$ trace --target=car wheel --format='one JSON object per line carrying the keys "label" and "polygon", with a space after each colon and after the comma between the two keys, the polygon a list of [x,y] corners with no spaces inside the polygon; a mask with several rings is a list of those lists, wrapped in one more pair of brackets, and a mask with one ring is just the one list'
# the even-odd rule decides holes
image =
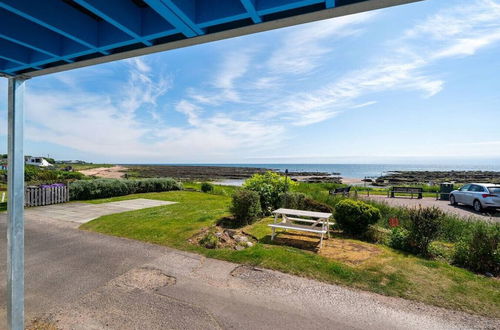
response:
{"label": "car wheel", "polygon": [[482,206],[479,200],[474,200],[473,205],[474,210],[477,212],[481,212],[482,210]]}
{"label": "car wheel", "polygon": [[454,206],[458,205],[457,204],[456,199],[454,195],[451,195],[450,198],[450,204]]}

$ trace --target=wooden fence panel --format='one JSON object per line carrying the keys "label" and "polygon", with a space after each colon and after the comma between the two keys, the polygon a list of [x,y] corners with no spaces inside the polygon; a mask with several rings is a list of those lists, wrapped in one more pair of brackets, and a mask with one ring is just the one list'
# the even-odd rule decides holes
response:
{"label": "wooden fence panel", "polygon": [[47,185],[45,186],[30,186],[26,187],[25,194],[25,205],[28,207],[48,205],[69,202],[69,189],[67,185]]}

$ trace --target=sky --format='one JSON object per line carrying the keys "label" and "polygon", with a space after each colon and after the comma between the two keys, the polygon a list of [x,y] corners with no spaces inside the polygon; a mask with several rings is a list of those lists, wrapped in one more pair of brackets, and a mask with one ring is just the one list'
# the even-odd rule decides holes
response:
{"label": "sky", "polygon": [[[465,163],[484,164],[500,161],[500,0],[427,0],[421,2],[255,34],[36,78],[28,81],[25,106],[26,133],[25,154],[114,163]],[[0,79],[0,121],[0,152],[6,153],[6,79]]]}

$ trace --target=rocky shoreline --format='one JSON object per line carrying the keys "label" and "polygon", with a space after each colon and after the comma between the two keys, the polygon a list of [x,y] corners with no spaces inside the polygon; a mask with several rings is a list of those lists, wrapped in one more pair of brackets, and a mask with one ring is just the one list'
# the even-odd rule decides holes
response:
{"label": "rocky shoreline", "polygon": [[373,184],[383,186],[401,184],[437,184],[445,182],[462,183],[469,183],[473,182],[484,183],[491,183],[500,184],[500,172],[490,171],[395,171],[377,178]]}
{"label": "rocky shoreline", "polygon": [[[246,179],[257,173],[261,174],[270,171],[281,172],[275,169],[270,169],[250,167],[214,166],[178,165],[125,165],[127,169],[127,175],[130,177],[171,177],[182,181],[199,180],[209,181],[214,180],[241,180]],[[339,173],[311,172],[289,172],[288,175],[291,179],[300,182],[325,182],[340,183],[341,178],[337,176]]]}

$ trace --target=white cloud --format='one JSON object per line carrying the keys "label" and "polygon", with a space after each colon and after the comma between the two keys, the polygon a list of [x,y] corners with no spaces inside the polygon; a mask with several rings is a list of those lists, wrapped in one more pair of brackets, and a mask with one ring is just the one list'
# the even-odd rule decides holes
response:
{"label": "white cloud", "polygon": [[[484,47],[500,41],[500,7],[497,2],[490,0],[478,0],[465,5],[460,5],[445,9],[404,32],[401,38],[384,45],[385,52],[374,54],[373,58],[366,67],[345,74],[341,77],[329,83],[325,87],[288,96],[276,103],[265,116],[271,117],[281,116],[293,121],[295,125],[308,125],[329,119],[348,108],[352,108],[356,100],[362,96],[377,93],[396,90],[421,91],[424,97],[432,97],[441,91],[445,84],[444,80],[426,72],[430,66],[442,60],[458,56],[471,56]],[[351,22],[362,23],[368,17],[361,17]],[[297,68],[308,68],[310,66],[296,63]],[[302,40],[301,32],[296,40]],[[299,46],[293,54],[299,53]],[[348,24],[347,20],[339,25]],[[325,53],[316,53],[324,57]],[[332,27],[333,34],[337,30]],[[307,34],[313,32],[306,29]],[[314,67],[314,59],[310,67]]]}
{"label": "white cloud", "polygon": [[282,127],[251,120],[234,119],[227,114],[219,113],[209,114],[201,119],[202,108],[186,100],[182,100],[175,105],[175,110],[186,115],[189,123],[189,127],[176,127],[159,122],[151,123],[144,119],[144,108],[158,108],[157,99],[168,91],[167,78],[145,71],[137,66],[136,62],[127,63],[129,79],[118,86],[117,92],[109,95],[69,89],[63,89],[53,93],[44,90],[30,89],[26,101],[26,136],[28,140],[53,143],[81,151],[91,155],[117,160],[122,159],[129,161],[193,161],[201,159],[222,159],[232,152],[246,152],[271,148],[281,141],[283,133]]}
{"label": "white cloud", "polygon": [[181,100],[175,107],[176,111],[177,111],[186,115],[188,119],[189,124],[193,125],[194,126],[198,126],[200,123],[198,116],[198,115],[202,109],[198,106],[186,100]]}
{"label": "white cloud", "polygon": [[360,32],[359,24],[365,23],[373,18],[376,14],[373,12],[368,12],[355,15],[346,16],[322,21],[296,28],[284,38],[277,50],[273,52],[267,63],[271,72],[275,74],[288,74],[301,75],[309,72],[321,65],[323,57],[334,49],[332,46],[334,38],[339,38],[353,35]]}

